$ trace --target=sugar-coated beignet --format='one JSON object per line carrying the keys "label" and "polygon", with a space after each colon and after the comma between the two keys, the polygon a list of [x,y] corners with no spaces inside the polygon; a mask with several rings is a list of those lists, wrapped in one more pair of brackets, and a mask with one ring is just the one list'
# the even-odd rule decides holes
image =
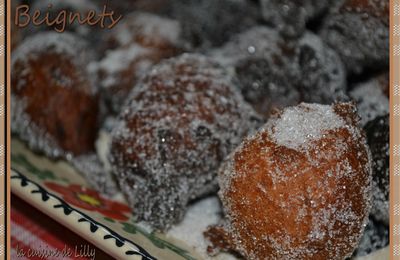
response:
{"label": "sugar-coated beignet", "polygon": [[333,106],[303,103],[297,106],[287,108],[272,117],[258,133],[244,141],[231,155],[221,168],[219,176],[220,190],[219,194],[225,209],[227,220],[226,230],[233,238],[236,247],[248,259],[344,259],[350,256],[358,244],[367,221],[370,208],[371,174],[371,157],[363,132],[357,127],[358,121],[354,105],[350,103],[340,103]]}
{"label": "sugar-coated beignet", "polygon": [[51,157],[60,157],[70,154],[76,156],[94,151],[94,144],[98,128],[98,101],[97,92],[86,68],[92,58],[85,42],[68,32],[61,34],[54,32],[47,32],[38,34],[25,40],[13,53],[11,67],[11,104],[12,108],[11,125],[12,131],[29,144],[32,149],[40,151]]}
{"label": "sugar-coated beignet", "polygon": [[197,54],[185,54],[178,57],[167,60],[157,65],[136,85],[121,112],[112,133],[112,140],[110,157],[116,176],[127,199],[139,219],[149,223],[152,227],[163,230],[182,219],[186,206],[189,201],[216,190],[217,188],[216,174],[220,164],[235,146],[239,144],[244,136],[258,124],[259,120],[256,114],[243,100],[234,86],[230,76],[219,66],[211,60]]}
{"label": "sugar-coated beignet", "polygon": [[141,77],[154,65],[164,59],[178,55],[182,50],[182,45],[180,36],[181,32],[180,24],[177,21],[152,14],[140,12],[134,12],[124,17],[123,21],[107,35],[106,42],[107,49],[103,57],[99,62],[92,64],[91,69],[95,71],[98,77],[98,83],[101,89],[102,99],[111,113],[118,113],[129,93]]}
{"label": "sugar-coated beignet", "polygon": [[321,34],[326,43],[332,47],[340,56],[346,67],[349,72],[358,74],[363,72],[365,68],[376,70],[380,70],[389,66],[389,0],[343,0],[331,13],[326,19],[322,27]]}
{"label": "sugar-coated beignet", "polygon": [[330,48],[316,35],[308,31],[300,38],[290,41],[285,40],[277,31],[265,26],[257,26],[237,35],[220,48],[210,51],[210,55],[232,70],[237,76],[240,89],[244,97],[253,107],[258,112],[266,118],[276,109],[281,109],[301,102],[331,104],[336,101],[347,101],[346,90],[347,86],[345,69],[338,55]]}

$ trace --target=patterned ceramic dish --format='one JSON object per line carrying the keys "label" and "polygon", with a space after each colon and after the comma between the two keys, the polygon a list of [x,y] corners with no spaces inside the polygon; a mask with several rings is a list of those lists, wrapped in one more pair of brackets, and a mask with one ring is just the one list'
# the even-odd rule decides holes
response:
{"label": "patterned ceramic dish", "polygon": [[[150,232],[142,226],[134,222],[134,217],[128,207],[120,196],[114,199],[108,199],[103,197],[95,191],[88,187],[84,179],[78,174],[65,162],[54,162],[46,158],[37,155],[28,150],[20,141],[12,140],[11,161],[12,168],[11,177],[11,184],[12,192],[68,228],[94,244],[110,255],[118,259],[205,259],[204,253],[196,252],[193,245],[190,246],[180,240],[186,238]],[[384,249],[362,259],[389,259],[389,249]],[[235,259],[231,256],[220,255],[215,259]]]}

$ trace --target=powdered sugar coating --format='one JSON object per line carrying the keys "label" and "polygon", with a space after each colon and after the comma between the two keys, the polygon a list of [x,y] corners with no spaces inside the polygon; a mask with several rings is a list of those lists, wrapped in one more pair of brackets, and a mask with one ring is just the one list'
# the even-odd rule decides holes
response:
{"label": "powdered sugar coating", "polygon": [[187,203],[191,200],[216,190],[216,171],[220,163],[231,150],[240,142],[242,138],[258,124],[258,117],[244,102],[236,91],[230,78],[221,67],[211,60],[199,55],[185,54],[174,59],[167,60],[154,67],[133,90],[120,114],[117,124],[112,133],[112,143],[110,156],[113,167],[121,188],[138,217],[157,229],[168,229],[170,225],[182,219]]}
{"label": "powdered sugar coating", "polygon": [[[275,55],[277,60],[280,56],[284,56],[284,50],[281,45],[285,42],[276,31],[269,27],[263,26],[255,26],[241,33],[236,35],[228,42],[220,48],[214,49],[210,51],[210,55],[216,57],[223,64],[230,65],[242,59],[254,56],[259,56],[268,59],[272,59]],[[278,60],[277,63],[281,63]],[[289,44],[288,48],[290,48]]]}
{"label": "powdered sugar coating", "polygon": [[118,189],[116,183],[111,174],[111,172],[108,172],[107,169],[100,160],[97,154],[93,153],[91,154],[81,155],[71,159],[72,164],[94,189],[98,191],[103,195],[111,197],[118,193]]}
{"label": "powdered sugar coating", "polygon": [[[354,105],[346,103],[330,106],[324,106],[312,104],[302,104],[296,108],[287,108],[268,122],[258,133],[247,139],[235,150],[221,168],[219,176],[220,191],[219,195],[223,203],[228,223],[228,231],[234,238],[237,246],[243,255],[249,259],[300,259],[304,258],[343,259],[350,256],[357,245],[367,222],[370,205],[371,177],[371,157],[364,137],[357,125],[357,118]],[[299,116],[300,109],[305,113],[313,113],[321,121],[328,121],[324,119],[326,115],[337,121],[331,127],[314,125],[317,130],[310,129],[308,121],[293,120],[299,122],[299,128],[307,129],[315,133],[313,137],[306,138],[306,144],[298,148],[297,144],[302,143],[304,135],[299,135],[294,150],[292,142],[287,142],[288,138],[284,138],[282,143],[277,143],[273,136],[278,131],[277,126],[285,113],[293,117]],[[337,114],[334,119],[331,111]]]}
{"label": "powdered sugar coating", "polygon": [[101,89],[102,96],[107,107],[112,112],[118,112],[127,95],[136,82],[135,81],[149,69],[154,64],[154,54],[152,50],[134,44],[128,47],[109,51],[103,59],[98,62],[91,63],[89,68],[93,74],[97,74],[98,79],[98,83]]}
{"label": "powdered sugar coating", "polygon": [[207,229],[208,226],[217,224],[221,218],[221,208],[219,200],[216,196],[211,196],[195,202],[194,204],[189,206],[186,214],[182,222],[174,226],[168,231],[167,236],[170,237],[177,238],[190,246],[205,260],[233,260],[238,259],[231,255],[222,253],[215,257],[210,257],[207,253],[207,248],[209,244],[203,236],[203,232]]}
{"label": "powdered sugar coating", "polygon": [[[70,33],[66,32],[62,34],[51,32],[42,32],[26,39],[24,41],[12,54],[11,63],[13,67],[15,62],[28,62],[29,58],[37,58],[45,49],[49,52],[69,57],[70,59],[76,66],[85,68],[81,71],[85,74],[87,65],[94,59],[94,54],[90,50],[86,41],[81,39]],[[92,87],[91,89],[82,89],[91,93],[96,93],[96,88]]]}
{"label": "powdered sugar coating", "polygon": [[[105,58],[100,61],[98,65],[98,69],[106,71],[112,75],[126,68],[132,60],[136,59],[142,55],[146,55],[149,50],[139,45],[131,45],[129,47],[108,52]],[[106,78],[102,84],[104,88],[108,88],[113,84],[115,84],[114,80]]]}
{"label": "powdered sugar coating", "polygon": [[90,65],[90,70],[98,76],[98,83],[102,90],[102,96],[105,103],[112,113],[118,113],[125,99],[140,77],[142,77],[149,68],[163,59],[173,57],[181,52],[180,24],[177,21],[152,14],[139,12],[135,12],[126,16],[122,22],[113,30],[108,35],[106,39],[108,49],[100,61]]}
{"label": "powdered sugar coating", "polygon": [[123,17],[123,21],[113,30],[109,36],[109,41],[113,41],[118,46],[126,46],[134,42],[140,43],[141,45],[153,47],[163,45],[169,45],[176,46],[181,44],[181,26],[179,22],[175,20],[153,14],[142,12],[133,12]]}
{"label": "powdered sugar coating", "polygon": [[388,97],[384,93],[382,85],[383,81],[379,78],[374,78],[366,82],[358,84],[350,93],[350,97],[355,100],[357,104],[358,110],[361,117],[361,124],[364,125],[378,117],[389,113],[389,101]]}

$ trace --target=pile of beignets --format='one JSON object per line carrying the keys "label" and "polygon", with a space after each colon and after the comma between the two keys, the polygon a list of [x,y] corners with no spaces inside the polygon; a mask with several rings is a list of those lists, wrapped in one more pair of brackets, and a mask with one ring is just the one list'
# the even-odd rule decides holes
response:
{"label": "pile of beignets", "polygon": [[[247,259],[345,259],[352,256],[363,256],[388,245],[389,201],[389,1],[361,0],[318,1],[274,0],[161,0],[153,1],[109,1],[110,8],[125,15],[111,31],[92,27],[69,26],[65,33],[56,33],[51,27],[13,28],[11,74],[11,132],[35,151],[55,160],[61,159],[69,161],[95,189],[107,196],[112,196],[120,191],[124,194],[138,221],[143,221],[156,230],[165,231],[182,220],[188,205],[199,198],[218,193],[223,209],[223,217],[220,224],[208,228],[204,234],[209,241],[208,254],[213,255],[226,250]],[[37,9],[45,9],[50,1],[55,8],[83,11],[101,7],[97,0],[67,1],[37,0],[30,3]],[[98,151],[100,136],[106,136],[106,156],[101,156]]]}

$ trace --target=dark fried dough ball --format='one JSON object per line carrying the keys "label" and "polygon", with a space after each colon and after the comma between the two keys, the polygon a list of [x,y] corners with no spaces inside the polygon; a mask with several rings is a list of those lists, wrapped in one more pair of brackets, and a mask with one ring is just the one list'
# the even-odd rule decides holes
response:
{"label": "dark fried dough ball", "polygon": [[259,121],[252,109],[243,100],[232,84],[231,80],[224,70],[211,60],[199,55],[185,54],[176,58],[167,60],[155,66],[133,90],[121,112],[115,128],[112,132],[110,159],[121,188],[139,220],[147,222],[154,228],[164,230],[183,218],[186,206],[189,201],[216,190],[216,171],[224,158]]}
{"label": "dark fried dough ball", "polygon": [[245,140],[231,155],[227,161],[221,168],[219,176],[220,195],[227,217],[227,230],[233,237],[237,246],[246,259],[344,259],[350,256],[358,244],[367,222],[370,205],[371,177],[371,158],[364,135],[358,127],[355,106],[350,103],[340,103],[333,106],[303,103],[298,106],[287,108],[270,119],[266,125],[255,135]]}
{"label": "dark fried dough ball", "polygon": [[331,104],[336,101],[349,101],[346,92],[347,85],[346,78],[346,72],[343,64],[341,61],[339,56],[330,48],[316,35],[310,32],[306,32],[298,41],[296,47],[296,64],[298,65],[300,72],[300,78],[298,82],[295,82],[297,88],[300,93],[302,102],[326,104]]}
{"label": "dark fried dough ball", "polygon": [[372,218],[370,218],[368,224],[365,229],[364,233],[356,250],[353,255],[359,257],[365,256],[385,247],[389,245],[389,231],[388,227],[380,222],[376,221]]}
{"label": "dark fried dough ball", "polygon": [[361,118],[361,124],[364,126],[369,122],[380,116],[383,116],[389,113],[389,106],[388,89],[389,91],[388,73],[380,76],[373,78],[368,81],[357,84],[349,94],[352,99],[357,103],[357,107]]}
{"label": "dark fried dough ball", "polygon": [[330,104],[338,100],[342,101],[346,100],[346,74],[342,63],[336,53],[324,44],[318,36],[308,32],[298,40],[286,41],[275,30],[260,26],[251,29],[235,37],[221,48],[212,51],[210,55],[214,56],[223,64],[231,68],[236,73],[241,91],[245,99],[261,114],[267,119],[273,109],[279,109],[302,102],[313,102],[325,104]]}
{"label": "dark fried dough ball", "polygon": [[59,157],[67,154],[78,155],[94,151],[94,144],[97,133],[98,101],[96,91],[86,70],[87,64],[91,59],[85,43],[69,33],[60,34],[53,32],[41,33],[31,38],[27,38],[12,55],[11,74],[11,98],[12,112],[11,123],[12,131],[28,144],[33,149],[41,151],[51,157]]}
{"label": "dark fried dough ball", "polygon": [[211,47],[221,46],[224,43],[232,36],[248,28],[257,24],[261,17],[261,14],[257,5],[249,1],[245,0],[175,0],[171,2],[172,7],[171,16],[181,22],[183,29],[183,37],[189,42],[192,47],[206,50]]}
{"label": "dark fried dough ball", "polygon": [[106,106],[114,113],[118,112],[127,96],[139,78],[153,65],[159,62],[163,59],[178,55],[182,50],[182,46],[180,36],[180,24],[176,21],[151,14],[135,12],[124,17],[124,20],[115,29],[111,31],[106,40],[109,49],[102,60],[95,64],[92,64],[91,69],[95,71],[98,75],[98,80]]}
{"label": "dark fried dough ball", "polygon": [[295,58],[295,42],[285,42],[276,31],[270,28],[258,26],[251,29],[236,36],[220,48],[211,51],[210,55],[226,67],[230,68],[236,75],[239,82],[238,86],[246,101],[250,103],[254,109],[267,118],[274,109],[296,104],[300,102],[300,92],[296,89],[294,81],[298,81],[299,75],[299,69],[294,62]]}
{"label": "dark fried dough ball", "polygon": [[362,72],[364,68],[377,69],[387,68],[389,64],[389,0],[378,1],[374,0],[345,0],[326,20],[321,33],[323,38],[341,57],[348,71],[358,74]]}
{"label": "dark fried dough ball", "polygon": [[389,188],[390,184],[389,177],[390,176],[389,169],[389,114],[381,116],[371,121],[364,127],[367,134],[368,143],[371,150],[373,162],[372,161],[373,179],[373,204],[371,212],[371,216],[377,221],[381,222],[388,226],[389,224]]}
{"label": "dark fried dough ball", "polygon": [[261,0],[262,16],[266,22],[276,27],[281,32],[283,36],[290,37],[297,37],[302,35],[305,31],[307,21],[318,16],[328,9],[330,2],[329,0]]}

